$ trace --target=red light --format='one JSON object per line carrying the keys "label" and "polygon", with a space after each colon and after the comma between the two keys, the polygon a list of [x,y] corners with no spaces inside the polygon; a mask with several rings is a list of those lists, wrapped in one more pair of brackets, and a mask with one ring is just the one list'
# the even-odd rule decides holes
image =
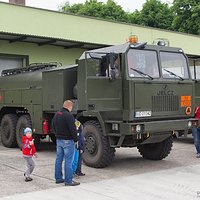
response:
{"label": "red light", "polygon": [[49,133],[49,124],[47,120],[44,120],[43,123],[43,128],[42,126],[43,130],[43,134],[45,134],[45,135]]}

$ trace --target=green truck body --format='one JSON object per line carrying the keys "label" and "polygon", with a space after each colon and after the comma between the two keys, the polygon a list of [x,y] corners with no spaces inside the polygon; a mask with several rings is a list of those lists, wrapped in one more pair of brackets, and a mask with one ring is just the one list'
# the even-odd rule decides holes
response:
{"label": "green truck body", "polygon": [[193,120],[195,104],[194,97],[195,87],[191,77],[186,56],[180,48],[175,48],[163,46],[149,45],[145,43],[126,43],[126,44],[99,49],[85,52],[79,59],[78,64],[70,66],[59,67],[55,64],[41,64],[24,68],[9,70],[4,70],[0,79],[0,106],[1,136],[3,144],[8,147],[12,147],[17,144],[21,147],[21,138],[23,130],[26,126],[31,126],[34,131],[34,136],[37,142],[48,135],[55,141],[55,136],[52,130],[51,125],[52,119],[56,111],[62,107],[63,102],[67,99],[71,99],[74,102],[73,115],[83,123],[86,149],[84,153],[84,160],[87,165],[93,167],[104,167],[110,164],[114,158],[115,148],[120,147],[137,147],[141,155],[145,158],[155,160],[159,160],[164,158],[170,153],[172,145],[172,135],[178,131],[186,131],[193,126],[197,125],[196,119]]}

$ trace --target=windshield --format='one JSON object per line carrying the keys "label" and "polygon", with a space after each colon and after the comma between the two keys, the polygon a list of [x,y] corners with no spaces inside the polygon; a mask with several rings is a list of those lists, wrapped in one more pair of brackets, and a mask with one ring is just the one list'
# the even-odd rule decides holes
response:
{"label": "windshield", "polygon": [[152,80],[152,78],[157,78],[159,77],[158,62],[157,55],[156,51],[142,50],[134,49],[130,49],[127,55],[128,65],[128,71],[129,77],[137,77],[135,78],[141,77],[145,78],[143,77],[149,78],[150,76]]}
{"label": "windshield", "polygon": [[163,78],[178,79],[188,79],[189,77],[189,76],[186,59],[183,54],[179,53],[165,52],[160,52],[161,61],[161,65],[162,69]]}

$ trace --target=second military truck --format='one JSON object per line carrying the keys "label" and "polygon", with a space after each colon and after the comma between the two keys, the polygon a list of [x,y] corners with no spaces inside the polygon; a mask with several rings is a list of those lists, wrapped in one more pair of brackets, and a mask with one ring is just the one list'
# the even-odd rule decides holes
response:
{"label": "second military truck", "polygon": [[164,46],[162,42],[157,43],[161,45],[148,45],[145,43],[129,42],[122,45],[108,47],[100,49],[84,52],[80,58],[77,65],[62,67],[57,66],[55,63],[32,65],[24,68],[4,70],[0,78],[0,107],[1,139],[4,146],[8,147],[21,146],[21,138],[25,127],[32,127],[34,131],[34,136],[36,142],[49,135],[54,142],[55,136],[51,127],[51,122],[55,112],[61,108],[64,100],[71,99],[74,103],[73,115],[83,123],[86,149],[84,153],[84,162],[89,166],[99,168],[108,166],[114,158],[115,148],[124,147],[137,147],[141,155],[145,158],[155,160],[160,160],[166,157],[170,153],[173,141],[171,136],[176,132],[181,131],[185,131],[193,126],[197,126],[197,121],[191,117],[194,116],[194,84],[191,77],[186,56],[180,48],[175,48]]}

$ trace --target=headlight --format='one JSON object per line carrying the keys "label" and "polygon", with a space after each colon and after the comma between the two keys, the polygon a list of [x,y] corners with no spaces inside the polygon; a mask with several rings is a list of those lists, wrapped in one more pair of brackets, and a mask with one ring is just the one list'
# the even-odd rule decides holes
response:
{"label": "headlight", "polygon": [[136,132],[141,132],[141,125],[136,125]]}
{"label": "headlight", "polygon": [[192,122],[190,121],[188,121],[188,127],[191,128],[192,126]]}

